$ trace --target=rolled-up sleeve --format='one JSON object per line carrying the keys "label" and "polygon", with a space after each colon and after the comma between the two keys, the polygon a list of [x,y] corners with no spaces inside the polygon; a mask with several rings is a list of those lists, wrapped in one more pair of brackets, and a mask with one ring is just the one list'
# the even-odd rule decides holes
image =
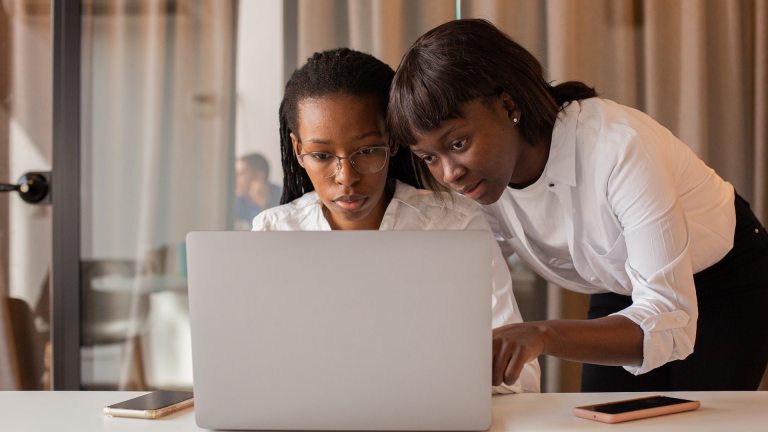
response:
{"label": "rolled-up sleeve", "polygon": [[626,269],[633,286],[632,305],[617,313],[628,318],[640,326],[644,333],[643,348],[643,363],[639,366],[625,366],[624,369],[636,375],[642,374],[658,367],[670,361],[684,359],[693,352],[696,335],[696,324],[698,315],[689,254],[686,247],[678,257],[667,266],[654,273],[649,277],[644,277],[627,262]]}

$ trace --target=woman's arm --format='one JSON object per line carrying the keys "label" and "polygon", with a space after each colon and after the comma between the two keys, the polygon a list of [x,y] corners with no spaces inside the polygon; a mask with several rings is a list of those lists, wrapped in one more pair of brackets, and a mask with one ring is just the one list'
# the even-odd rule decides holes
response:
{"label": "woman's arm", "polygon": [[[512,282],[509,267],[504,259],[498,246],[495,241],[489,239],[490,245],[493,249],[493,275],[492,300],[493,334],[495,339],[497,333],[500,329],[518,325],[524,325],[520,311],[514,295]],[[533,357],[526,360],[521,364],[515,379],[497,383],[493,380],[493,386],[500,386],[492,390],[496,393],[540,392],[541,372],[537,357]]]}
{"label": "woman's arm", "polygon": [[[492,320],[494,336],[499,329],[524,322],[514,295],[512,280],[508,265],[497,243],[493,238],[489,236],[489,245],[491,249],[492,263]],[[521,364],[514,380],[509,380],[503,383],[494,381],[494,393],[540,392],[540,366],[536,357],[532,357]],[[462,229],[492,231],[481,211],[472,203],[470,207],[471,212]]]}
{"label": "woman's arm", "polygon": [[516,382],[527,362],[543,354],[550,355],[573,361],[605,365],[641,365],[643,358],[643,330],[625,316],[614,315],[592,320],[553,320],[511,324],[493,330],[493,364],[492,385]]}

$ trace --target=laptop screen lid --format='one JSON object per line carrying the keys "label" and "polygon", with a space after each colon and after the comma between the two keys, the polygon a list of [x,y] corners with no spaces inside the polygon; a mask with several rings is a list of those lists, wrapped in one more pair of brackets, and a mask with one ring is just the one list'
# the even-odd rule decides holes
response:
{"label": "laptop screen lid", "polygon": [[337,231],[333,232],[192,232],[187,237],[187,249],[196,421],[200,427],[215,429],[407,430],[485,430],[491,423],[491,247],[496,247],[488,231]]}

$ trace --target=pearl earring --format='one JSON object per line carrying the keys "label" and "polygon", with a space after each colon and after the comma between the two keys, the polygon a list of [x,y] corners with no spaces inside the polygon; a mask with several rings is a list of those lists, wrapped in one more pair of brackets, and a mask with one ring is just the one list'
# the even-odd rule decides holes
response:
{"label": "pearl earring", "polygon": [[515,117],[511,120],[513,120],[513,123],[517,124],[519,121],[520,120],[516,117]]}

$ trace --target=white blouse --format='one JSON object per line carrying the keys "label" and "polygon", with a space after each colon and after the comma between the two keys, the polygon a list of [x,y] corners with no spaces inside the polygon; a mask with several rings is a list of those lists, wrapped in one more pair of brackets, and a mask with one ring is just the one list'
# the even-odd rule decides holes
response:
{"label": "white blouse", "polygon": [[[467,198],[454,194],[440,194],[415,188],[404,183],[397,182],[394,195],[386,210],[379,230],[490,230],[479,206]],[[253,219],[253,231],[277,231],[308,230],[329,231],[331,228],[322,211],[323,206],[316,192],[310,192],[289,203],[263,211]],[[492,245],[493,254],[492,323],[494,328],[523,321],[514,297],[509,269],[498,247]],[[522,392],[540,392],[540,371],[538,360],[526,364],[517,383],[510,386],[493,387],[495,393]]]}
{"label": "white blouse", "polygon": [[735,225],[734,190],[672,133],[642,112],[599,98],[569,103],[560,113],[554,127],[549,158],[543,176],[546,187],[540,200],[557,200],[559,211],[547,217],[562,225],[564,239],[554,239],[559,253],[545,253],[546,248],[535,246],[541,239],[530,239],[528,233],[540,232],[539,219],[526,217],[525,201],[514,199],[517,192],[508,187],[500,200],[483,208],[505,255],[515,252],[538,273],[555,284],[574,291],[586,293],[613,292],[632,296],[632,305],[619,312],[640,326],[644,333],[644,358],[641,366],[624,366],[631,373],[642,374],[670,361],[685,358],[693,351],[698,313],[693,274],[719,262],[732,248]]}

